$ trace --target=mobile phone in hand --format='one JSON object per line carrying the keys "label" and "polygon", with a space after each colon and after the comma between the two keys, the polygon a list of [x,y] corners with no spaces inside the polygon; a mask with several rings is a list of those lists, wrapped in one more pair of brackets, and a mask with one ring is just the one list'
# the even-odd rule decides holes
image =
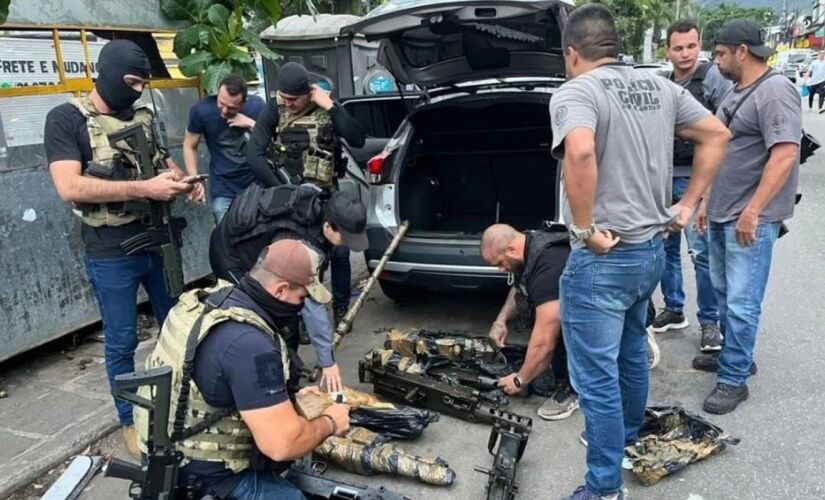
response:
{"label": "mobile phone in hand", "polygon": [[185,177],[181,182],[189,184],[193,184],[198,182],[202,182],[208,179],[209,175],[207,174],[200,174],[198,175],[194,175]]}

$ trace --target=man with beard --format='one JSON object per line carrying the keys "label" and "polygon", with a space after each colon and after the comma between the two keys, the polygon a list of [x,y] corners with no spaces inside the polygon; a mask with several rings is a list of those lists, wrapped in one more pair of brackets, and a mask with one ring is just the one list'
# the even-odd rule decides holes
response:
{"label": "man with beard", "polygon": [[[98,61],[98,77],[90,94],[55,107],[47,114],[44,133],[44,146],[52,179],[59,197],[73,205],[74,213],[82,219],[81,236],[85,249],[85,269],[99,306],[105,336],[104,347],[106,367],[110,385],[117,375],[134,371],[134,355],[137,344],[137,289],[141,284],[149,297],[155,318],[161,326],[174,302],[165,289],[162,260],[159,254],[148,250],[127,256],[120,243],[145,232],[140,213],[131,211],[125,202],[148,199],[170,201],[179,195],[192,192],[194,185],[181,182],[183,175],[171,159],[167,159],[168,170],[149,180],[140,180],[135,159],[131,152],[122,148],[122,143],[110,144],[106,136],[135,124],[142,125],[145,135],[151,139],[152,110],[138,101],[150,77],[150,64],[144,52],[132,41],[117,40],[109,43],[101,50]],[[134,456],[139,456],[131,404],[117,399],[115,403],[128,450]]]}
{"label": "man with beard", "polygon": [[[722,77],[715,65],[709,62],[699,63],[699,54],[702,49],[701,36],[696,22],[691,20],[679,20],[668,28],[666,53],[674,68],[669,79],[688,90],[695,99],[712,112],[716,111],[721,100],[730,90],[731,83]],[[697,233],[693,224],[688,224],[683,231],[694,267],[696,280],[697,316],[701,333],[699,347],[702,352],[712,352],[721,350],[722,336],[718,323],[719,317],[715,294],[710,280],[707,236]],[[674,232],[665,241],[665,269],[660,284],[666,307],[655,319],[651,327],[657,334],[673,329],[682,329],[689,325],[682,311],[685,303],[682,274],[681,251],[682,232]],[[677,203],[684,194],[689,184],[692,171],[694,146],[691,142],[674,138],[672,198]]]}
{"label": "man with beard", "polygon": [[[236,195],[255,181],[255,176],[246,164],[246,143],[258,115],[265,106],[265,102],[258,96],[248,96],[248,87],[242,76],[235,74],[230,74],[221,81],[216,95],[207,97],[191,108],[183,146],[185,168],[190,176],[198,174],[198,146],[202,137],[205,139],[210,158],[209,171],[210,204],[216,224],[220,222]],[[204,201],[202,196],[198,201]]]}
{"label": "man with beard", "polygon": [[519,371],[502,378],[499,382],[506,393],[513,394],[520,393],[551,365],[555,385],[552,396],[538,409],[537,414],[545,420],[560,420],[570,417],[578,408],[578,398],[569,381],[566,354],[561,336],[561,323],[559,315],[559,279],[570,252],[569,235],[562,225],[560,231],[537,230],[522,233],[505,224],[496,224],[486,229],[481,238],[481,255],[487,263],[514,275],[513,285],[504,304],[489,333],[492,342],[500,348],[504,347],[509,332],[508,323],[519,318],[532,326],[525,360]]}
{"label": "man with beard", "polygon": [[[725,127],[685,90],[672,82],[619,63],[620,37],[611,12],[601,4],[588,4],[575,9],[568,18],[562,38],[568,80],[558,89],[550,103],[553,156],[562,162],[565,194],[564,219],[569,224],[572,250],[560,279],[560,300],[562,327],[572,385],[578,393],[588,445],[585,482],[567,500],[622,500],[622,451],[637,440],[647,401],[649,381],[645,318],[650,296],[660,280],[664,264],[663,231],[682,231],[721,164],[729,134]],[[690,184],[680,202],[671,206],[673,135],[695,143],[694,164]]]}
{"label": "man with beard", "polygon": [[748,397],[747,379],[755,372],[753,356],[762,305],[770,271],[773,248],[783,221],[792,217],[799,172],[799,149],[802,133],[800,98],[795,86],[786,78],[768,66],[767,60],[775,51],[765,45],[760,26],[752,20],[736,19],[722,27],[716,37],[715,61],[721,73],[737,85],[720,104],[717,116],[731,129],[732,137],[717,178],[702,203],[697,221],[698,229],[709,232],[711,277],[725,334],[724,345],[719,355],[701,355],[694,359],[694,368],[718,372],[716,386],[704,402],[704,410],[716,414],[730,413]]}

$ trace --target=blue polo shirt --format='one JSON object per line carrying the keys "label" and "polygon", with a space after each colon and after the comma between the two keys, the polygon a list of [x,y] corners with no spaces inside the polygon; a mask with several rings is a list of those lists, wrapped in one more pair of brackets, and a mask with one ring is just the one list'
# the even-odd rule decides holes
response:
{"label": "blue polo shirt", "polygon": [[[217,96],[210,96],[200,101],[191,108],[187,129],[190,133],[203,135],[210,155],[210,171],[209,188],[211,197],[227,197],[232,198],[255,181],[255,177],[246,162],[246,142],[242,136],[247,129],[232,127],[221,116],[217,106]],[[249,95],[240,112],[255,121],[266,103],[259,96]]]}

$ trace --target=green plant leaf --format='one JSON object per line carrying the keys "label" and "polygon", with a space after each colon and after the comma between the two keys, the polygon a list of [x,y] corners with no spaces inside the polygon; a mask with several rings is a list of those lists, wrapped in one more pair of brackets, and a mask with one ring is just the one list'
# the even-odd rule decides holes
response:
{"label": "green plant leaf", "polygon": [[205,51],[199,50],[181,59],[178,64],[179,70],[186,76],[197,76],[209,65],[211,61],[215,59],[214,55]]}
{"label": "green plant leaf", "polygon": [[0,0],[0,25],[6,22],[8,17],[10,4],[11,0]]}
{"label": "green plant leaf", "polygon": [[208,28],[198,24],[177,33],[173,42],[173,50],[177,57],[181,58],[185,57],[191,53],[193,49],[204,48],[205,44],[201,43],[201,35],[204,31],[208,34]]}
{"label": "green plant leaf", "polygon": [[197,6],[195,0],[160,0],[161,9],[165,16],[172,20],[183,20],[188,21],[196,19]]}
{"label": "green plant leaf", "polygon": [[281,14],[281,6],[279,0],[259,0],[258,4],[260,8],[269,18],[274,25],[279,19]]}
{"label": "green plant leaf", "polygon": [[279,59],[280,56],[267,47],[261,40],[258,34],[248,29],[244,29],[241,37],[248,47],[252,48],[263,58],[272,60]]}
{"label": "green plant leaf", "polygon": [[228,59],[234,62],[241,63],[247,63],[255,61],[253,57],[248,51],[245,51],[240,48],[236,46],[232,46],[229,51]]}
{"label": "green plant leaf", "polygon": [[228,33],[231,39],[235,40],[240,35],[243,25],[243,18],[242,14],[243,12],[241,8],[236,8],[229,17],[227,25],[228,25]]}
{"label": "green plant leaf", "polygon": [[205,90],[210,94],[216,93],[218,85],[222,79],[232,72],[232,67],[230,63],[226,61],[222,61],[215,64],[210,64],[205,71],[202,82]]}
{"label": "green plant leaf", "polygon": [[262,77],[258,74],[256,63],[255,65],[254,61],[249,63],[243,64],[238,67],[238,71],[244,78],[248,82],[258,80]]}
{"label": "green plant leaf", "polygon": [[230,14],[230,11],[223,5],[217,3],[208,8],[207,15],[209,21],[213,26],[216,29],[223,32],[227,32],[227,26]]}

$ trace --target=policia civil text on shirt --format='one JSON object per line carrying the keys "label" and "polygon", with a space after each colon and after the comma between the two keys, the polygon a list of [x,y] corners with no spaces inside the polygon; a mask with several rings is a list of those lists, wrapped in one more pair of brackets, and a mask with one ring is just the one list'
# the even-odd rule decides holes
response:
{"label": "policia civil text on shirt", "polygon": [[[599,4],[589,4],[576,8],[568,18],[562,37],[568,79],[555,94],[550,104],[553,156],[564,162],[563,181],[567,195],[563,218],[570,223],[572,250],[560,280],[560,299],[562,326],[572,386],[578,391],[588,445],[586,482],[566,498],[574,500],[622,500],[622,464],[624,447],[637,440],[644,416],[649,386],[647,337],[645,318],[650,297],[661,277],[664,264],[662,232],[683,230],[721,164],[729,134],[723,125],[685,89],[672,82],[619,63],[620,37],[610,10]],[[680,202],[671,206],[673,135],[695,143],[693,168],[690,184]]]}
{"label": "policia civil text on shirt", "polygon": [[[182,295],[164,324],[156,346],[146,362],[146,369],[169,366],[173,369],[170,421],[172,439],[183,456],[177,486],[182,490],[193,490],[198,498],[208,495],[239,500],[264,498],[303,499],[302,493],[279,474],[288,468],[291,461],[306,455],[331,435],[342,435],[349,427],[349,406],[333,403],[317,418],[308,420],[298,415],[290,398],[295,395],[298,380],[294,362],[295,353],[288,348],[281,332],[299,314],[307,294],[323,301],[316,275],[314,251],[298,241],[287,239],[270,244],[249,274],[244,275],[236,287],[220,280],[215,288],[193,290]],[[135,409],[142,450],[146,452],[147,413],[141,409]],[[200,431],[194,426],[209,421],[208,430]]]}
{"label": "policia civil text on shirt", "polygon": [[[346,245],[356,251],[362,251],[367,248],[366,227],[366,207],[350,193],[341,191],[330,194],[311,184],[293,185],[264,188],[254,183],[236,198],[226,215],[214,230],[210,240],[210,262],[215,276],[236,283],[254,264],[263,249],[273,241],[288,238],[299,239],[316,249],[323,256],[319,273],[323,273],[337,246]],[[335,359],[333,348],[334,325],[330,323],[326,308],[316,300],[306,300],[302,314],[308,335],[316,354],[318,364],[322,369],[322,385],[334,392],[341,389],[340,371]],[[298,325],[297,321],[285,330],[285,340],[290,347],[297,349],[299,340],[297,332]]]}
{"label": "policia civil text on shirt", "polygon": [[[150,64],[144,52],[132,41],[118,40],[106,44],[100,52],[95,87],[88,96],[73,99],[52,109],[45,118],[44,143],[51,176],[59,196],[71,205],[81,220],[80,231],[85,250],[85,269],[99,306],[105,336],[104,349],[107,374],[110,384],[116,375],[134,371],[134,355],[137,344],[137,289],[141,284],[149,296],[155,318],[161,325],[174,301],[166,289],[163,260],[153,247],[128,254],[123,243],[145,237],[147,229],[143,222],[149,200],[168,202],[178,196],[193,191],[193,185],[180,182],[183,175],[171,159],[164,158],[152,128],[153,112],[138,100],[150,77]],[[152,161],[166,164],[169,170],[149,179],[141,179],[138,153],[126,140],[111,144],[108,137],[130,127],[140,127],[150,144]],[[129,451],[135,456],[137,450],[131,404],[115,401]]]}
{"label": "policia civil text on shirt", "polygon": [[[346,173],[346,165],[341,156],[341,139],[345,140],[349,146],[359,148],[365,144],[365,134],[362,125],[348,114],[344,108],[334,101],[326,91],[311,83],[306,69],[298,63],[290,62],[280,67],[278,78],[278,99],[270,101],[258,117],[247,147],[247,163],[261,184],[268,188],[286,183],[312,183],[326,190],[337,190],[336,180]],[[348,247],[342,246],[335,249],[331,257],[333,308],[336,325],[349,307],[351,272]]]}

